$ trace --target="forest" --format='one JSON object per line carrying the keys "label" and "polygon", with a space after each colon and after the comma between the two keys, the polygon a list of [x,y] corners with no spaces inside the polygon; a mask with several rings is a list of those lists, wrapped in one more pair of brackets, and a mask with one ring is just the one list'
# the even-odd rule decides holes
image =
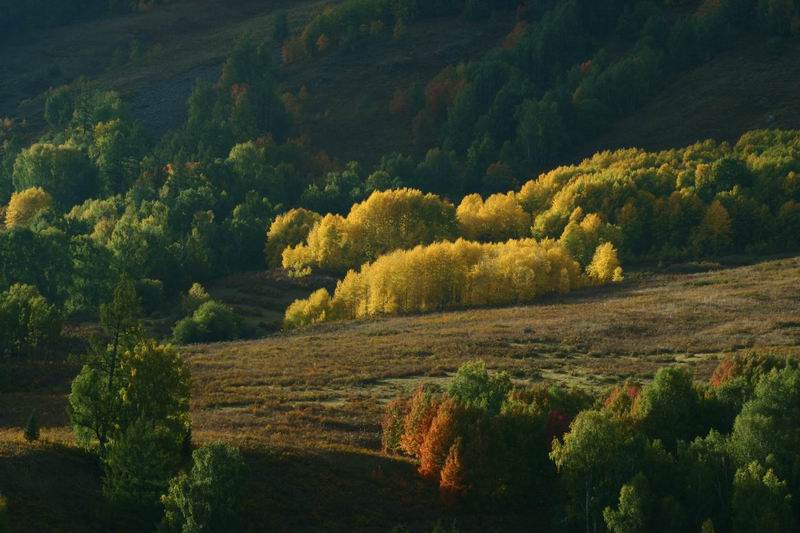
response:
{"label": "forest", "polygon": [[[637,289],[639,280],[670,269],[736,266],[795,256],[800,248],[800,130],[761,125],[730,138],[708,139],[660,150],[621,146],[578,157],[589,144],[658,97],[668,83],[749,40],[761,42],[777,57],[798,44],[800,2],[793,0],[646,1],[542,0],[344,0],[298,15],[288,7],[271,16],[270,40],[241,35],[212,80],[198,78],[191,88],[181,125],[158,134],[142,120],[127,95],[85,76],[41,94],[40,121],[11,117],[0,120],[0,411],[45,383],[60,393],[70,447],[94,464],[105,511],[133,531],[253,531],[242,519],[254,450],[222,431],[195,437],[196,407],[222,401],[198,396],[191,352],[224,341],[250,342],[267,330],[278,340],[395,318],[446,320],[453,314],[542,305]],[[362,432],[381,432],[380,454],[413,466],[415,475],[438,491],[438,506],[455,514],[490,508],[496,513],[537,515],[546,531],[793,531],[800,523],[800,366],[797,352],[744,350],[745,343],[720,353],[711,377],[666,363],[646,377],[618,372],[601,386],[581,387],[494,370],[482,360],[481,345],[465,341],[471,361],[455,368],[452,361],[412,376],[414,386],[375,403],[384,412]],[[387,42],[402,43],[417,25],[458,19],[474,24],[504,16],[514,23],[498,45],[395,89],[384,105],[414,140],[412,151],[371,154],[370,161],[345,161],[316,144],[315,87],[287,85],[286,80],[326,59],[363,55]],[[0,43],[99,19],[157,13],[175,1],[0,2]],[[230,281],[265,271],[290,298],[270,324],[230,302]],[[21,520],[20,499],[0,482],[0,532],[15,531]],[[37,409],[24,405],[27,423],[15,430],[30,447],[44,441]],[[382,381],[350,376],[354,389]],[[69,377],[38,375],[51,365]],[[778,327],[794,332],[795,319],[784,317]],[[30,385],[16,381],[19,372],[34,372]],[[423,349],[396,357],[432,357]]]}

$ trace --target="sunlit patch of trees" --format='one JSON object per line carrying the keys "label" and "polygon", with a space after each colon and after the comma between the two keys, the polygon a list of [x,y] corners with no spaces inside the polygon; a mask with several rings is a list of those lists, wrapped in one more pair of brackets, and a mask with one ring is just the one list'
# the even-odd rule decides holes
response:
{"label": "sunlit patch of trees", "polygon": [[705,141],[682,149],[653,153],[633,149],[599,153],[575,166],[558,168],[526,183],[517,195],[518,202],[533,216],[533,236],[559,238],[568,242],[568,247],[586,260],[587,254],[578,252],[580,242],[594,234],[618,245],[624,257],[674,259],[703,255],[711,256],[734,252],[759,253],[791,249],[795,241],[783,228],[797,224],[792,219],[800,193],[797,183],[800,164],[794,155],[800,146],[800,132],[764,130],[747,133],[734,145]]}
{"label": "sunlit patch of trees", "polygon": [[797,452],[799,423],[800,367],[796,358],[752,353],[732,355],[722,360],[710,383],[693,381],[688,371],[679,367],[663,368],[648,385],[626,381],[597,396],[553,386],[514,386],[507,374],[490,374],[483,363],[468,363],[458,370],[445,390],[423,384],[409,397],[401,396],[388,404],[382,423],[384,451],[408,455],[418,461],[420,475],[437,483],[444,503],[471,502],[509,510],[522,506],[538,508],[546,525],[574,530],[609,531],[789,531],[798,523],[800,509],[794,496],[800,489]]}
{"label": "sunlit patch of trees", "polygon": [[304,273],[314,269],[341,272],[373,260],[390,251],[452,238],[457,234],[455,209],[453,205],[432,194],[425,194],[413,188],[374,192],[367,200],[352,207],[347,217],[329,214],[315,224],[302,244],[287,248],[283,252],[283,267],[298,273]]}
{"label": "sunlit patch of trees", "polygon": [[621,269],[612,245],[601,245],[589,270],[585,272],[561,243],[550,240],[538,242],[532,239],[512,240],[502,243],[483,244],[460,239],[454,242],[441,242],[393,252],[363,265],[359,271],[351,270],[338,284],[333,297],[323,288],[306,300],[298,300],[287,309],[285,323],[289,328],[329,320],[367,317],[385,314],[422,313],[464,307],[526,303],[546,294],[567,292],[591,282],[602,283],[621,280]]}

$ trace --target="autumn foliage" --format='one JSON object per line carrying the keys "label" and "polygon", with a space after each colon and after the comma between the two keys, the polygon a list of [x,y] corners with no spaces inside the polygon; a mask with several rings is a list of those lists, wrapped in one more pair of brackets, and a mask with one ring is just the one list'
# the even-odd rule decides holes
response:
{"label": "autumn foliage", "polygon": [[296,302],[286,311],[285,324],[290,327],[328,320],[363,318],[378,315],[420,313],[463,307],[528,303],[545,294],[566,292],[590,283],[603,283],[618,280],[621,276],[613,245],[600,246],[588,274],[584,274],[579,265],[562,245],[555,241],[511,240],[504,243],[484,244],[460,239],[454,242],[440,242],[407,250],[397,250],[362,266],[358,271],[352,270],[339,282],[332,297],[323,289],[313,295],[315,303],[329,301],[329,306],[321,307],[302,300]]}

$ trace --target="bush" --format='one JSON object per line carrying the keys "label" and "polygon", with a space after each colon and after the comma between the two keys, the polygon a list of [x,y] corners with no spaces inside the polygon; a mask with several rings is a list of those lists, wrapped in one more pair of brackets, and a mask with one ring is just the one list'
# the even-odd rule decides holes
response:
{"label": "bush", "polygon": [[182,299],[182,304],[184,311],[187,315],[191,315],[202,305],[211,300],[211,298],[204,287],[199,283],[193,283],[188,292]]}
{"label": "bush", "polygon": [[9,356],[30,356],[37,352],[45,351],[55,348],[60,338],[62,323],[61,313],[43,297],[34,286],[16,284],[0,295],[0,331],[4,331],[0,338],[0,355]]}
{"label": "bush", "polygon": [[215,443],[203,446],[192,453],[193,463],[190,473],[181,473],[171,481],[167,493],[160,499],[166,511],[161,526],[163,531],[179,533],[210,531],[239,531],[239,508],[245,464],[238,449],[227,444]]}
{"label": "bush", "polygon": [[173,331],[173,337],[176,342],[182,344],[236,340],[242,333],[242,324],[240,319],[230,307],[212,300],[203,304],[189,317],[183,319],[177,323]]}
{"label": "bush", "polygon": [[34,410],[29,417],[24,430],[24,437],[28,442],[32,442],[38,440],[40,435],[40,432],[38,420]]}

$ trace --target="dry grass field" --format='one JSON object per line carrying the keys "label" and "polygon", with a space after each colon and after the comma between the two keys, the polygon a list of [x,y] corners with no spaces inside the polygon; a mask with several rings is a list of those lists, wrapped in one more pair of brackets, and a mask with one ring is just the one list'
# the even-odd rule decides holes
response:
{"label": "dry grass field", "polygon": [[[448,527],[454,520],[462,530],[510,530],[531,517],[472,515],[469,509],[446,509],[437,504],[436,487],[418,478],[410,461],[382,455],[379,450],[379,422],[384,401],[425,381],[443,383],[463,362],[481,357],[492,370],[506,369],[518,384],[549,381],[598,389],[630,376],[647,381],[660,366],[678,364],[690,367],[698,378],[706,378],[722,354],[753,349],[800,355],[800,258],[783,258],[747,266],[696,273],[633,274],[619,286],[585,290],[524,307],[475,310],[324,325],[250,341],[186,347],[193,374],[192,418],[196,442],[223,440],[239,444],[246,452],[250,473],[243,515],[251,531],[385,531],[400,523],[415,531],[428,531],[438,520]],[[99,467],[92,457],[76,449],[67,426],[65,394],[76,366],[60,363],[40,363],[22,368],[1,367],[7,387],[0,397],[0,479],[10,500],[12,521],[23,531],[120,531],[125,521],[104,508],[99,492]],[[22,440],[20,427],[35,406],[44,427],[42,442],[30,446]],[[38,375],[34,390],[17,386]],[[268,290],[254,286],[251,294],[268,294]]]}

